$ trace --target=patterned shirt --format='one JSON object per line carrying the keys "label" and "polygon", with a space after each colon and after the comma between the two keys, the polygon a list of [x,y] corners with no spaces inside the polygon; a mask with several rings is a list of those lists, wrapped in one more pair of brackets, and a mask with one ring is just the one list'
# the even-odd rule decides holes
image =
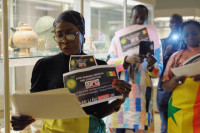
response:
{"label": "patterned shirt", "polygon": [[118,58],[117,47],[116,49],[117,44],[116,37],[112,40],[110,51],[110,55],[111,59],[106,63],[111,64],[115,64],[116,66],[118,71],[122,73],[120,78],[132,84],[132,89],[130,93],[128,98],[127,98],[119,111],[110,115],[108,118],[107,125],[108,128],[123,128],[139,130],[148,130],[153,132],[153,89],[151,79],[151,77],[155,78],[159,77],[161,73],[163,68],[162,63],[162,54],[161,45],[159,44],[154,44],[160,46],[154,46],[154,57],[155,57],[157,61],[154,66],[154,68],[152,72],[148,72],[146,66],[147,68],[147,64],[145,59],[143,63],[139,64],[139,68],[135,74],[135,79],[133,82],[129,81],[128,71],[123,69],[125,68],[123,66],[124,62],[124,58]]}
{"label": "patterned shirt", "polygon": [[188,47],[188,48],[177,52],[172,55],[168,61],[164,74],[163,79],[162,81],[165,82],[163,81],[170,80],[172,78],[173,78],[174,75],[172,71],[170,70],[173,68],[183,66],[183,63],[190,58],[195,55],[199,54],[200,52],[200,47],[196,48]]}

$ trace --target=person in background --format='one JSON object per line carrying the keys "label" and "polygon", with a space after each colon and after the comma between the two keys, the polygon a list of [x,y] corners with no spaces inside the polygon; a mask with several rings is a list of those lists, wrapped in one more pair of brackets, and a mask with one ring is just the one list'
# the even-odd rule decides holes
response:
{"label": "person in background", "polygon": [[[148,15],[148,11],[147,7],[146,7],[143,5],[137,5],[132,8],[130,19],[131,17],[131,24],[134,25],[139,24],[137,25],[142,25],[147,23]],[[117,50],[117,45],[116,47],[117,43],[116,44],[117,39],[116,36],[114,36],[111,42],[111,43],[108,53],[109,51],[108,58],[107,60],[111,59],[116,58],[118,57]]]}
{"label": "person in background", "polygon": [[[153,116],[153,89],[151,79],[151,77],[155,78],[159,77],[162,71],[162,54],[160,49],[160,45],[156,47],[154,56],[148,53],[144,62],[144,56],[139,55],[134,53],[130,56],[126,56],[125,58],[119,58],[117,51],[117,37],[114,37],[111,44],[110,53],[110,57],[107,62],[109,64],[113,64],[117,65],[118,70],[121,74],[120,73],[120,78],[132,84],[131,92],[118,112],[113,114],[108,117],[107,123],[107,127],[110,128],[110,132],[125,133],[127,129],[136,132],[145,133],[154,131]],[[133,25],[145,25],[148,18],[148,8],[143,5],[137,5],[132,8],[131,17],[131,21]],[[124,66],[122,67],[119,66]]]}
{"label": "person in background", "polygon": [[[62,12],[54,22],[53,25],[55,34],[54,38],[58,45],[61,51],[62,52],[56,55],[40,59],[35,65],[32,73],[31,86],[31,92],[37,92],[55,89],[64,87],[63,80],[63,74],[69,71],[69,63],[70,55],[84,55],[83,49],[85,29],[85,23],[84,19],[80,13],[72,10],[69,10]],[[105,125],[102,118],[115,112],[119,110],[120,106],[125,100],[129,93],[131,89],[131,85],[122,80],[115,80],[112,84],[123,96],[123,98],[115,100],[111,103],[105,102],[85,107],[82,109],[88,114],[88,118],[61,119],[51,120],[45,120],[43,124],[42,132],[45,133],[87,133],[85,132],[92,133],[105,133]],[[12,116],[11,122],[14,130],[22,130],[31,123],[35,121],[31,116]],[[107,63],[100,60],[96,60],[98,65],[104,65]]]}
{"label": "person in background", "polygon": [[159,79],[158,85],[157,88],[157,106],[160,114],[161,124],[161,133],[167,133],[167,128],[168,110],[168,102],[171,96],[171,92],[164,91],[163,87],[162,86],[162,81],[164,70],[168,60],[172,54],[179,50],[182,42],[180,31],[180,27],[183,22],[182,16],[178,14],[173,14],[170,18],[170,26],[171,32],[169,36],[167,38],[161,39],[162,48],[163,56],[163,71]]}
{"label": "person in background", "polygon": [[[168,133],[196,133],[200,132],[200,113],[199,115],[200,107],[200,99],[199,101],[200,93],[200,74],[197,74],[193,76],[175,76],[173,72],[172,71],[173,68],[175,68],[183,66],[185,62],[189,59],[194,56],[199,55],[200,51],[200,23],[196,21],[192,20],[186,22],[184,22],[181,27],[181,35],[183,39],[182,49],[179,51],[173,54],[168,61],[163,77],[163,88],[167,91],[172,92],[171,98],[170,98],[168,106]],[[198,67],[200,66],[195,66]]]}

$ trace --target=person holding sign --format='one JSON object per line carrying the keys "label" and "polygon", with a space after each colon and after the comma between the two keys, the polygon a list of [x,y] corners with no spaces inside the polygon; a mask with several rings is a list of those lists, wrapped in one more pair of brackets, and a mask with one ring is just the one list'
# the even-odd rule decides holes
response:
{"label": "person holding sign", "polygon": [[[155,78],[159,77],[162,71],[162,56],[161,47],[159,43],[155,43],[150,41],[155,41],[150,39],[149,38],[149,42],[141,42],[142,49],[145,50],[140,52],[144,54],[137,54],[132,51],[132,55],[127,56],[120,58],[119,54],[117,50],[118,46],[117,39],[119,39],[115,36],[111,44],[110,55],[110,59],[106,62],[109,64],[116,64],[119,72],[121,73],[120,78],[132,84],[132,89],[129,95],[126,99],[120,110],[116,113],[114,113],[110,116],[108,118],[107,126],[109,127],[111,132],[124,133],[128,130],[132,130],[135,132],[153,132],[154,125],[153,124],[153,89],[152,85],[151,78]],[[132,8],[131,18],[132,20],[132,24],[139,27],[145,27],[146,22],[148,18],[148,10],[145,6],[141,5],[137,5]],[[154,55],[149,53],[152,50],[148,51],[144,47],[148,45],[152,45],[154,43],[154,50],[153,48]],[[146,35],[146,29],[143,33]],[[150,50],[153,47],[149,47]],[[143,53],[146,51],[147,53]]]}
{"label": "person holding sign", "polygon": [[[200,53],[200,23],[196,21],[190,20],[191,21],[184,22],[181,28],[181,33],[183,40],[182,50],[179,51],[173,54],[170,58],[168,62],[164,73],[163,80],[163,88],[167,91],[172,92],[172,96],[171,97],[168,104],[168,132],[171,133],[195,133],[200,132],[200,127],[199,125],[200,121],[199,116],[200,118],[199,110],[200,112],[200,74],[198,73],[189,78],[187,75],[178,76],[177,78],[173,73],[172,70],[174,68],[183,66],[186,61],[190,58]],[[195,66],[198,67],[200,66]]]}
{"label": "person holding sign", "polygon": [[[50,90],[64,87],[63,78],[63,74],[69,72],[69,63],[70,55],[84,55],[83,50],[83,44],[85,40],[84,36],[85,32],[85,22],[83,16],[78,12],[70,10],[62,12],[54,22],[53,25],[55,34],[54,38],[62,52],[54,56],[43,58],[38,61],[35,65],[32,73],[31,86],[31,92],[36,92]],[[68,132],[73,133],[84,133],[88,132],[95,133],[101,133],[105,132],[105,123],[100,119],[110,114],[119,110],[120,106],[128,95],[131,89],[131,85],[122,80],[117,80],[117,79],[113,81],[112,85],[123,95],[123,99],[117,99],[110,103],[106,102],[101,103],[97,104],[91,106],[83,107],[83,110],[88,114],[87,118],[62,119],[50,120],[45,120],[43,125],[42,132],[45,133],[56,133],[54,132],[64,133]],[[31,116],[12,116],[11,122],[14,130],[22,130],[31,123],[35,121]],[[105,65],[106,63],[100,60],[96,60],[98,65]]]}

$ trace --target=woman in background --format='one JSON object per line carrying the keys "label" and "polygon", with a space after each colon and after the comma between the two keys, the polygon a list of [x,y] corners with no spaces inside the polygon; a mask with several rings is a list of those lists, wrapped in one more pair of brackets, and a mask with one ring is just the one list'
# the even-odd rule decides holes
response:
{"label": "woman in background", "polygon": [[196,21],[191,20],[191,21],[184,22],[181,28],[181,34],[184,42],[183,45],[183,49],[177,52],[171,56],[168,62],[164,73],[163,82],[163,86],[166,91],[168,91],[172,92],[172,95],[169,101],[168,108],[168,132],[171,133],[199,133],[200,131],[200,113],[199,115],[200,109],[200,74],[195,75],[191,77],[185,76],[181,76],[177,77],[173,74],[172,69],[174,68],[183,66],[185,61],[194,56],[200,54],[200,23]]}

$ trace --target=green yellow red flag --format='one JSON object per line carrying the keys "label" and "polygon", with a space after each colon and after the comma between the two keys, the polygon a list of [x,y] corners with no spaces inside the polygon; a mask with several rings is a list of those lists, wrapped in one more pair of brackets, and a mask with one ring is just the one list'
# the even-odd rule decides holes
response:
{"label": "green yellow red flag", "polygon": [[169,101],[168,107],[168,133],[200,133],[200,81],[193,81],[192,78],[187,78],[184,84],[178,86],[173,92],[171,97]]}

